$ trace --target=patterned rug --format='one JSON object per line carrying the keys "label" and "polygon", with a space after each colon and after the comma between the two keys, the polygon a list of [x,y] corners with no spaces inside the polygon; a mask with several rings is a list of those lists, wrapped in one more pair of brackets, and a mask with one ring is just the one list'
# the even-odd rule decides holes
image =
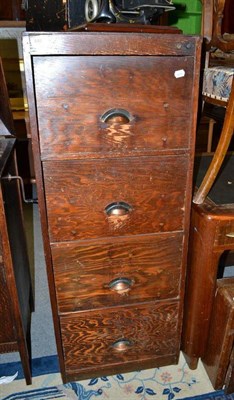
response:
{"label": "patterned rug", "polygon": [[[91,379],[78,382],[73,382],[66,384],[62,384],[61,378],[58,372],[57,356],[45,357],[33,360],[32,366],[33,384],[29,386],[26,385],[23,376],[20,363],[0,364],[0,400],[46,400],[53,399],[86,400],[98,398],[101,400],[107,399],[114,400],[126,399],[131,400],[170,400],[195,399],[234,400],[234,395],[225,396],[223,391],[215,392],[201,363],[197,370],[191,371],[188,367],[182,355],[180,355],[179,365],[152,369]],[[1,383],[5,379],[9,383]]]}

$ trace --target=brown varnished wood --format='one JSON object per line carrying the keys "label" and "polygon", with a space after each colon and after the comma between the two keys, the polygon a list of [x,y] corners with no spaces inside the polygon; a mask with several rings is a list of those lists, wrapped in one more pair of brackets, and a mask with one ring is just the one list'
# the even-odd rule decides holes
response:
{"label": "brown varnished wood", "polygon": [[[184,194],[186,182],[186,175],[187,157],[177,157],[169,157],[142,158],[140,163],[138,158],[124,158],[118,159],[69,161],[59,162],[48,161],[43,163],[43,168],[50,239],[52,241],[65,241],[81,239],[114,236],[120,236],[132,234],[143,234],[157,232],[175,231],[183,229],[184,208]],[[105,209],[109,203],[124,201],[132,207],[132,211],[123,216],[107,216]],[[167,208],[161,206],[166,202]]]}
{"label": "brown varnished wood", "polygon": [[230,144],[232,137],[234,129],[234,78],[233,80],[232,87],[225,114],[224,122],[219,141],[213,157],[212,161],[202,182],[200,186],[196,192],[192,201],[196,204],[202,204],[210,190],[216,178],[221,167]]}
{"label": "brown varnished wood", "polygon": [[[231,141],[234,129],[234,81],[233,79],[230,95],[228,101],[222,101],[210,98],[209,97],[209,102],[216,105],[220,105],[226,108],[225,116],[220,138],[211,163],[203,180],[199,188],[195,193],[193,200],[194,204],[202,204],[207,196],[216,179],[222,165]],[[225,5],[225,0],[202,0],[203,6],[202,29],[202,33],[205,39],[205,45],[207,53],[206,60],[208,68],[210,64],[210,59],[209,50],[216,48],[226,53],[234,50],[234,41],[232,37],[230,40],[225,40],[222,34],[222,26],[223,12]],[[204,96],[204,101],[207,101],[207,96]],[[216,61],[215,65],[219,65],[219,61]]]}
{"label": "brown varnished wood", "polygon": [[142,369],[146,369],[159,368],[164,366],[173,365],[177,365],[179,361],[179,354],[166,355],[144,360],[144,364],[141,359],[139,359],[133,361],[129,361],[126,363],[118,363],[114,364],[114,363],[107,365],[99,365],[97,370],[96,367],[83,370],[79,370],[79,372],[75,371],[66,371],[66,374],[64,378],[64,381],[68,382],[80,380],[85,379],[90,379],[90,376],[94,377],[113,376],[111,375],[121,374],[134,371],[141,371]]}
{"label": "brown varnished wood", "polygon": [[208,43],[210,43],[212,37],[213,21],[213,0],[202,0],[202,33],[206,42],[207,47],[208,45]]}
{"label": "brown varnished wood", "polygon": [[225,379],[225,392],[230,394],[234,393],[234,345],[233,347],[230,358],[226,376]]}
{"label": "brown varnished wood", "polygon": [[[21,193],[18,180],[9,181],[3,178],[2,183],[2,188],[4,203],[5,216],[7,225],[9,241],[11,251],[11,255],[14,271],[14,275],[18,292],[18,298],[20,306],[20,310],[25,330],[27,333],[30,315],[31,287],[31,279],[30,275],[28,254],[24,224],[24,219],[21,196]],[[4,172],[5,177],[8,173],[13,176],[17,176],[18,172],[15,154],[13,158],[8,160],[8,163]]]}
{"label": "brown varnished wood", "polygon": [[216,279],[218,265],[218,261],[222,251],[214,253],[212,244],[214,240],[216,227],[214,222],[208,217],[203,218],[197,209],[193,208],[192,211],[190,236],[189,241],[188,268],[187,272],[186,297],[184,312],[184,326],[182,338],[182,349],[184,352],[190,368],[195,369],[197,366],[198,358],[197,354],[205,352],[205,345],[208,335],[209,321],[215,287],[213,283]]}
{"label": "brown varnished wood", "polygon": [[208,337],[208,332],[216,284],[218,266],[220,257],[225,250],[234,250],[234,242],[232,237],[225,236],[233,231],[234,213],[234,209],[233,205],[224,205],[219,207],[207,199],[202,205],[193,205],[192,209],[191,228],[189,243],[189,251],[187,281],[183,334],[182,339],[182,348],[186,356],[188,363],[191,368],[196,368],[197,364],[199,358],[204,356]]}
{"label": "brown varnished wood", "polygon": [[[224,10],[226,1],[224,0],[202,0],[203,14],[202,32],[206,40],[206,44],[208,48],[213,47],[220,49],[224,52],[231,52],[234,48],[234,43],[233,39],[226,40],[222,33],[222,26],[224,14]],[[233,33],[231,32],[223,31],[226,33]],[[231,21],[231,15],[230,18]]]}
{"label": "brown varnished wood", "polygon": [[182,32],[179,28],[175,27],[159,25],[153,25],[131,24],[127,23],[129,24],[120,23],[116,24],[98,23],[87,23],[87,24],[80,26],[77,27],[73,29],[70,29],[70,31],[75,31],[98,32],[124,32],[128,33],[131,32],[131,33],[135,32],[140,33],[138,32],[151,33],[158,33],[156,34],[164,33],[169,34],[182,33]]}
{"label": "brown varnished wood", "polygon": [[14,124],[12,115],[10,107],[10,102],[7,87],[5,76],[3,68],[1,56],[0,59],[0,134],[3,135],[9,136],[14,134],[15,132]]}
{"label": "brown varnished wood", "polygon": [[8,343],[16,342],[16,333],[12,327],[14,326],[14,316],[12,312],[10,296],[8,286],[6,283],[7,281],[6,272],[4,266],[3,254],[2,243],[2,239],[1,237],[0,246],[0,258],[1,262],[0,275],[0,283],[1,293],[0,310],[1,320],[3,321],[4,329],[0,329],[0,345],[4,346]]}
{"label": "brown varnished wood", "polygon": [[41,225],[43,244],[49,288],[52,314],[55,330],[56,343],[58,351],[58,355],[60,366],[60,370],[63,377],[65,377],[65,371],[63,359],[63,354],[59,324],[59,319],[57,311],[57,306],[52,263],[51,254],[48,231],[48,225],[46,211],[43,180],[40,157],[36,110],[35,95],[34,91],[33,76],[30,51],[29,40],[28,36],[23,36],[23,42],[24,58],[25,72],[27,91],[28,104],[30,104],[29,109],[29,124],[32,135],[32,143],[33,159],[34,163],[36,180],[39,209]]}
{"label": "brown varnished wood", "polygon": [[[129,362],[136,361],[141,358],[143,366],[145,360],[153,359],[155,360],[159,357],[176,354],[178,350],[178,303],[167,303],[153,303],[146,305],[127,306],[128,308],[121,308],[101,310],[97,310],[88,313],[84,312],[61,317],[60,321],[64,348],[66,369],[69,373],[76,374],[79,379],[79,371],[84,371],[89,368],[93,369],[98,365],[107,366],[113,364],[126,364]],[[113,344],[120,339],[127,339],[132,343],[126,351],[119,352],[113,348]]]}
{"label": "brown varnished wood", "polygon": [[231,376],[233,376],[233,366],[231,356],[232,358],[232,351],[234,348],[234,279],[232,278],[217,280],[217,288],[212,311],[210,328],[206,351],[202,360],[209,377],[215,389],[224,389],[229,393],[231,393],[231,385],[233,388],[233,382],[231,382]]}
{"label": "brown varnished wood", "polygon": [[[77,33],[70,32],[56,33],[52,32],[44,33],[29,33],[25,32],[24,37],[28,45],[28,50],[32,56],[41,55],[62,55],[99,55],[141,55],[145,56],[150,55],[164,55],[185,56],[194,55],[195,48],[200,51],[201,38],[194,36],[186,36],[178,34],[151,34],[115,32],[79,32],[79,40],[77,40]],[[98,44],[96,39],[98,34]]]}
{"label": "brown varnished wood", "polygon": [[15,155],[13,151],[14,143],[14,139],[1,139],[0,148],[2,150],[3,160],[1,174],[0,201],[0,230],[1,234],[0,238],[1,242],[0,247],[1,266],[0,293],[0,315],[1,319],[0,330],[0,352],[4,352],[19,351],[23,369],[27,385],[31,383],[30,354],[30,345],[29,340],[32,297],[31,281],[30,277],[25,234],[24,230],[21,197],[19,185],[17,181],[10,182],[2,178],[8,174],[17,175],[17,169]]}
{"label": "brown varnished wood", "polygon": [[214,246],[234,247],[234,220],[229,220],[231,219],[227,220],[219,221],[219,223],[217,226],[216,230],[216,234]]}
{"label": "brown varnished wood", "polygon": [[[84,32],[80,33],[24,34],[24,50],[30,121],[43,236],[56,337],[63,381],[152,367],[178,362],[182,316],[185,269],[195,135],[200,53],[200,38],[164,34],[109,32]],[[115,294],[94,288],[93,284],[107,278],[117,277],[121,271],[130,274],[133,270],[137,284],[128,294],[115,301]],[[129,124],[131,136],[122,134],[124,129],[119,121],[113,132],[115,136],[110,140],[108,128],[100,125],[100,116],[110,108],[124,108],[134,115]],[[114,360],[106,350],[110,339],[120,334],[120,330],[137,337],[138,356],[126,353]],[[130,203],[130,211],[126,218],[106,216],[105,207],[114,201]],[[150,352],[146,342],[148,332],[158,353]],[[175,78],[174,73],[178,66],[186,72],[183,78]],[[100,340],[99,330],[104,329],[108,337],[108,341]],[[191,93],[185,106],[183,91]],[[176,101],[170,101],[171,90],[176,94]],[[162,80],[165,94],[154,86],[159,88]],[[82,311],[78,303],[80,298],[83,302]],[[77,277],[83,285],[77,288]],[[76,266],[81,261],[78,277]],[[112,320],[116,314],[117,322],[113,325]],[[86,339],[82,346],[79,337]],[[163,95],[165,99],[163,105],[160,100]],[[119,331],[118,317],[122,323]],[[169,282],[169,274],[175,278]],[[161,270],[161,279],[156,278]],[[163,347],[159,343],[165,339]]]}
{"label": "brown varnished wood", "polygon": [[23,9],[22,8],[22,4],[20,0],[12,0],[10,1],[6,0],[2,0],[0,6],[0,20],[8,20],[8,25],[9,23],[10,25],[9,20],[13,23],[15,22],[13,21],[17,21],[25,19],[25,13]]}
{"label": "brown varnished wood", "polygon": [[225,39],[222,34],[222,22],[224,14],[225,0],[213,0],[214,5],[213,6],[213,18],[214,16],[213,25],[213,31],[212,38],[211,42],[213,46],[215,46],[225,52],[228,52],[234,50],[234,40],[225,40]]}
{"label": "brown varnished wood", "polygon": [[[183,234],[167,234],[165,235],[145,236],[136,238],[112,239],[108,241],[88,242],[79,245],[74,243],[52,245],[52,253],[59,313],[109,306],[111,305],[129,304],[139,301],[148,301],[156,299],[178,298],[180,291],[181,257]],[[109,288],[109,282],[119,278],[126,278],[133,281],[129,291],[124,293],[119,293]]]}
{"label": "brown varnished wood", "polygon": [[[34,63],[34,74],[38,99],[37,103],[42,159],[48,159],[75,158],[84,156],[105,157],[117,154],[123,154],[136,155],[141,153],[152,154],[156,151],[164,151],[175,149],[188,148],[189,137],[186,132],[190,127],[189,111],[193,100],[183,95],[192,91],[192,78],[194,59],[190,57],[180,57],[179,59],[171,57],[112,57],[108,56],[96,57],[66,57],[36,57]],[[107,111],[113,109],[123,109],[129,112],[132,119],[129,123],[106,123],[102,121],[102,115]],[[180,70],[184,70],[185,78],[177,78],[173,75]],[[160,87],[160,96],[157,95]],[[48,70],[52,72],[48,75]]]}

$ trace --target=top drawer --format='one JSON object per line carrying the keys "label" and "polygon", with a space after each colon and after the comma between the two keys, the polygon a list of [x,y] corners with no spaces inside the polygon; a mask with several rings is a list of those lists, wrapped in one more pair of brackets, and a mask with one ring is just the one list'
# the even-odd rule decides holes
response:
{"label": "top drawer", "polygon": [[194,59],[192,57],[154,56],[39,56],[34,58],[34,74],[37,103],[38,121],[42,159],[58,159],[83,157],[85,153],[91,157],[105,157],[121,154],[153,154],[158,151],[184,148],[189,148],[189,136],[191,121]]}

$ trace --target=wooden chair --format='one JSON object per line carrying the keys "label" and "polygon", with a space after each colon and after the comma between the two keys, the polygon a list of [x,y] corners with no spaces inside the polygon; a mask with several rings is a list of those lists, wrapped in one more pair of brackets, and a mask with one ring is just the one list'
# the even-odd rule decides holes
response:
{"label": "wooden chair", "polygon": [[[182,342],[181,347],[190,368],[196,369],[199,358],[203,359],[208,341],[208,334],[212,308],[215,294],[218,268],[221,255],[225,252],[234,251],[234,192],[232,183],[234,174],[234,156],[227,156],[227,152],[233,132],[234,124],[234,81],[233,77],[234,69],[227,60],[225,55],[231,55],[230,51],[234,48],[234,41],[228,41],[221,35],[221,22],[225,0],[203,0],[203,30],[205,37],[206,50],[209,51],[206,62],[207,62],[204,73],[203,96],[204,101],[208,101],[222,106],[226,109],[223,126],[218,145],[213,156],[200,158],[199,165],[200,172],[202,164],[206,163],[196,183],[198,189],[195,193],[192,205],[186,289]],[[223,55],[222,68],[217,68],[217,60],[211,59],[211,53],[218,45]],[[229,82],[222,86],[209,84],[215,76],[219,82]],[[221,96],[218,91],[225,86],[227,90]],[[213,93],[209,93],[209,88],[214,89]],[[220,193],[226,195],[220,197]]]}
{"label": "wooden chair", "polygon": [[[227,108],[226,109],[224,123],[217,148],[216,148],[212,162],[204,178],[202,183],[194,196],[193,202],[197,204],[203,203],[213,184],[216,178],[228,149],[233,134],[234,126],[234,82],[233,78],[234,72],[234,53],[231,59],[230,52],[234,51],[234,40],[229,40],[228,35],[222,35],[221,31],[223,12],[225,4],[225,0],[203,0],[203,20],[202,20],[204,40],[207,51],[206,64],[204,71],[202,96],[205,102],[207,102]],[[215,50],[219,49],[219,59],[215,59]]]}

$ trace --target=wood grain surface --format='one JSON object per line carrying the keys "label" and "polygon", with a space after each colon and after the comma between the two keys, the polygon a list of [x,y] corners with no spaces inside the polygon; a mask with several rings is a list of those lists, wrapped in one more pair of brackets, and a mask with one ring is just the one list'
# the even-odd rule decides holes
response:
{"label": "wood grain surface", "polygon": [[[80,370],[99,365],[108,365],[118,363],[127,363],[140,358],[143,361],[152,358],[174,354],[178,351],[178,339],[179,335],[178,326],[178,303],[164,302],[166,303],[153,303],[145,305],[139,305],[120,308],[101,310],[96,310],[92,312],[84,312],[66,316],[60,318],[66,368],[69,373]],[[121,339],[129,340],[131,344],[125,351],[117,351],[113,346],[114,343]]]}
{"label": "wood grain surface", "polygon": [[[176,298],[180,295],[181,257],[183,241],[183,233],[171,234],[137,237],[128,237],[124,239],[109,239],[109,241],[85,242],[81,244],[74,242],[52,245],[52,254],[59,313],[102,307],[139,302],[162,299]],[[121,293],[110,289],[109,285],[114,279],[128,278],[132,283],[129,291]]]}
{"label": "wood grain surface", "polygon": [[[50,238],[51,242],[114,236],[141,234],[160,232],[175,231],[183,229],[184,217],[184,197],[187,175],[187,157],[169,157],[129,158],[100,160],[62,161],[56,162],[48,161],[43,163],[43,167]],[[121,201],[125,202],[133,208],[126,216],[107,216],[105,209],[109,204]]]}
{"label": "wood grain surface", "polygon": [[[37,95],[37,109],[39,120],[40,142],[42,159],[68,159],[84,156],[109,157],[113,154],[133,154],[144,153],[152,154],[157,151],[167,151],[173,149],[188,149],[190,137],[187,133],[190,128],[191,122],[189,115],[191,107],[192,97],[187,97],[185,93],[191,93],[193,83],[192,76],[194,59],[190,57],[182,57],[178,59],[171,57],[112,57],[108,56],[96,57],[57,57],[36,57],[34,61],[36,91]],[[105,112],[113,109],[123,109],[127,111],[132,119],[127,123],[104,123],[101,118]],[[184,76],[176,77],[176,71],[183,71]]]}
{"label": "wood grain surface", "polygon": [[[175,34],[161,34],[143,33],[141,28],[140,32],[25,33],[23,38],[30,120],[39,201],[50,291],[61,371],[64,382],[80,379],[178,363],[182,318],[186,252],[187,248],[198,96],[200,50],[201,38]],[[117,278],[119,285],[112,287]]]}

